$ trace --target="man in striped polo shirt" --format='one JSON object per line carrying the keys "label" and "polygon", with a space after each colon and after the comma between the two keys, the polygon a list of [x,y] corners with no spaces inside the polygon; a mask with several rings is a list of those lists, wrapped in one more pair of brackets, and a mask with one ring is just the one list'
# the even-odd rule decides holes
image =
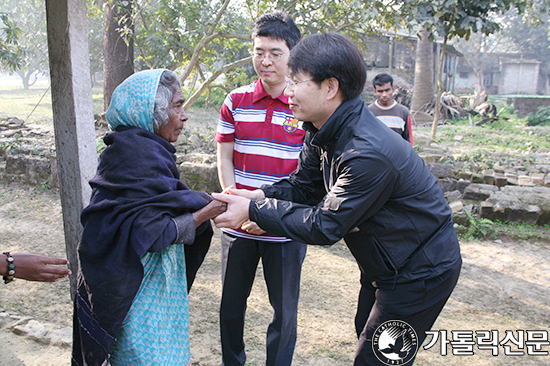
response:
{"label": "man in striped polo shirt", "polygon": [[378,74],[373,80],[374,93],[377,98],[377,100],[369,106],[370,111],[380,120],[394,131],[396,132],[413,145],[412,124],[412,120],[409,109],[405,106],[399,103],[393,99],[393,94],[395,90],[393,83],[393,78],[387,74]]}
{"label": "man in striped polo shirt", "polygon": [[[296,169],[305,134],[301,123],[294,116],[283,93],[286,86],[287,62],[290,50],[300,39],[300,32],[289,15],[280,11],[262,16],[256,21],[253,32],[253,66],[260,79],[252,84],[238,88],[227,96],[221,110],[216,137],[218,144],[218,175],[223,189],[233,186],[237,188],[254,190],[265,184],[271,184],[285,178]],[[221,235],[222,257],[222,281],[223,287],[220,314],[220,322],[223,366],[245,365],[246,357],[243,336],[246,305],[253,283],[258,263],[261,257],[270,302],[274,310],[274,317],[267,331],[267,349],[266,366],[282,366],[291,365],[297,334],[297,314],[301,269],[306,252],[306,244],[264,232],[256,223],[248,221],[239,229],[223,229]]]}

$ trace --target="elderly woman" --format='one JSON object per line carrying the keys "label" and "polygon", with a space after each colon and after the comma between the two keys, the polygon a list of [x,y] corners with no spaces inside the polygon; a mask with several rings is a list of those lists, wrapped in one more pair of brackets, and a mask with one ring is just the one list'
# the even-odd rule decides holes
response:
{"label": "elderly woman", "polygon": [[93,189],[90,205],[83,210],[81,218],[84,229],[78,252],[80,266],[74,316],[72,365],[150,365],[190,365],[189,339],[188,290],[210,244],[212,232],[209,220],[225,210],[225,206],[205,193],[190,190],[180,179],[176,163],[175,148],[171,143],[176,141],[188,117],[182,107],[184,99],[179,82],[175,74],[167,70],[149,70],[134,74],[117,87],[106,115],[110,127],[114,132],[104,138],[107,147],[101,155],[97,175],[89,182]]}

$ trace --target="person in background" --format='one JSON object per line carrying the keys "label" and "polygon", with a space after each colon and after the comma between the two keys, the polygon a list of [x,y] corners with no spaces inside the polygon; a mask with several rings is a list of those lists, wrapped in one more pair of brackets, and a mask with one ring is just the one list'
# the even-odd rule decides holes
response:
{"label": "person in background", "polygon": [[[412,365],[416,352],[412,347],[415,340],[418,349],[450,296],[458,280],[462,261],[457,237],[454,229],[451,210],[436,179],[410,144],[389,129],[371,113],[360,96],[366,81],[366,67],[359,48],[346,37],[337,33],[314,34],[300,41],[292,50],[288,64],[291,76],[285,93],[295,117],[303,121],[307,132],[298,167],[288,178],[254,191],[230,189],[223,194],[214,193],[213,197],[228,203],[227,211],[213,219],[217,227],[237,227],[250,219],[264,230],[313,245],[333,244],[343,239],[358,263],[364,282],[362,292],[365,296],[358,302],[358,313],[366,314],[366,322],[361,330],[354,365],[359,366],[386,365],[406,360],[407,365]],[[406,322],[417,334],[414,339],[397,330],[401,337],[375,354],[375,330],[388,321]],[[377,357],[382,354],[389,356],[386,363]]]}
{"label": "person in background", "polygon": [[5,284],[12,282],[16,278],[32,281],[49,282],[55,282],[59,279],[71,275],[71,271],[67,268],[59,267],[68,265],[68,260],[59,258],[48,257],[37,253],[17,253],[3,252],[6,261],[0,260],[0,271],[3,275],[3,279]]}
{"label": "person in background", "polygon": [[[231,187],[252,190],[285,178],[296,169],[305,133],[300,122],[294,117],[289,107],[288,98],[283,93],[286,86],[287,62],[290,50],[300,39],[300,32],[290,16],[281,11],[261,16],[255,23],[252,36],[253,42],[252,58],[254,68],[260,79],[249,85],[238,88],[227,95],[221,110],[216,137],[218,144],[218,171],[220,183],[223,189]],[[243,366],[246,361],[245,345],[243,339],[244,325],[247,300],[252,288],[258,263],[261,258],[270,303],[274,311],[273,319],[267,329],[266,366],[291,366],[297,335],[297,315],[301,270],[306,251],[306,245],[298,241],[267,233],[250,220],[237,229],[222,229],[221,237],[222,255],[222,296],[220,310],[220,323],[223,366]]]}
{"label": "person in background", "polygon": [[412,119],[409,109],[405,106],[399,103],[393,99],[393,94],[395,90],[393,83],[393,78],[387,74],[378,74],[373,80],[374,93],[377,98],[377,100],[369,106],[370,111],[385,124],[400,135],[413,146]]}
{"label": "person in background", "polygon": [[158,69],[138,72],[130,76],[115,89],[106,117],[112,131],[103,138],[107,146],[101,154],[96,176],[90,181],[92,192],[90,203],[82,212],[81,219],[84,229],[78,249],[79,268],[74,312],[72,366],[110,365],[115,366],[190,366],[188,291],[209,247],[213,232],[209,220],[225,210],[225,204],[214,200],[206,193],[190,190],[180,179],[174,145],[188,117],[183,108],[184,96],[177,76],[169,70]]}
{"label": "person in background", "polygon": [[[409,109],[393,99],[393,95],[395,90],[393,83],[393,79],[390,75],[382,73],[375,76],[372,82],[374,90],[374,93],[377,98],[375,102],[369,105],[370,111],[381,121],[406,140],[413,146],[412,119]],[[363,312],[358,311],[356,315],[355,323],[358,338],[360,336],[369,315]],[[363,277],[362,272],[360,281],[362,285],[359,296],[359,304],[363,301],[368,301],[370,295],[365,292],[369,285],[362,286],[368,280]]]}

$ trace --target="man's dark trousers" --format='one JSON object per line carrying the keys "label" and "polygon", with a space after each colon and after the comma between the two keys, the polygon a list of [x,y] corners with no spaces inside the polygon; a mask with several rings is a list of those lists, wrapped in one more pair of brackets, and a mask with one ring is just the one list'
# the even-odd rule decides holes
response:
{"label": "man's dark trousers", "polygon": [[301,269],[307,248],[305,244],[293,241],[276,243],[237,237],[222,232],[221,238],[222,248],[222,281],[223,285],[220,315],[220,322],[223,366],[243,366],[246,360],[245,347],[243,338],[246,303],[251,291],[260,257],[261,259],[270,302],[274,310],[274,317],[267,331],[267,348],[266,366],[291,366],[297,333],[297,312],[299,296]]}
{"label": "man's dark trousers", "polygon": [[[458,260],[453,268],[436,277],[407,283],[397,284],[388,288],[377,288],[362,277],[361,290],[359,296],[358,306],[355,324],[359,339],[358,348],[355,357],[354,366],[385,365],[376,358],[372,348],[372,337],[377,327],[388,320],[400,320],[409,324],[415,331],[418,337],[418,348],[426,338],[426,331],[430,329],[450,296],[458,280],[462,261]],[[414,358],[405,365],[413,365]]]}

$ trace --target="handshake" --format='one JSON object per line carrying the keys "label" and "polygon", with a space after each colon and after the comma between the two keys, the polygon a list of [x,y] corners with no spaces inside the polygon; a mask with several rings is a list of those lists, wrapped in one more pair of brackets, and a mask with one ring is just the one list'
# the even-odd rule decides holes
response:
{"label": "handshake", "polygon": [[211,193],[214,200],[207,205],[204,209],[209,208],[210,213],[208,218],[212,218],[215,224],[219,228],[239,228],[246,231],[251,234],[260,235],[266,232],[255,223],[249,220],[249,205],[251,199],[261,199],[265,198],[264,192],[259,189],[252,191],[241,189],[236,189],[232,186],[225,189],[220,193]]}

